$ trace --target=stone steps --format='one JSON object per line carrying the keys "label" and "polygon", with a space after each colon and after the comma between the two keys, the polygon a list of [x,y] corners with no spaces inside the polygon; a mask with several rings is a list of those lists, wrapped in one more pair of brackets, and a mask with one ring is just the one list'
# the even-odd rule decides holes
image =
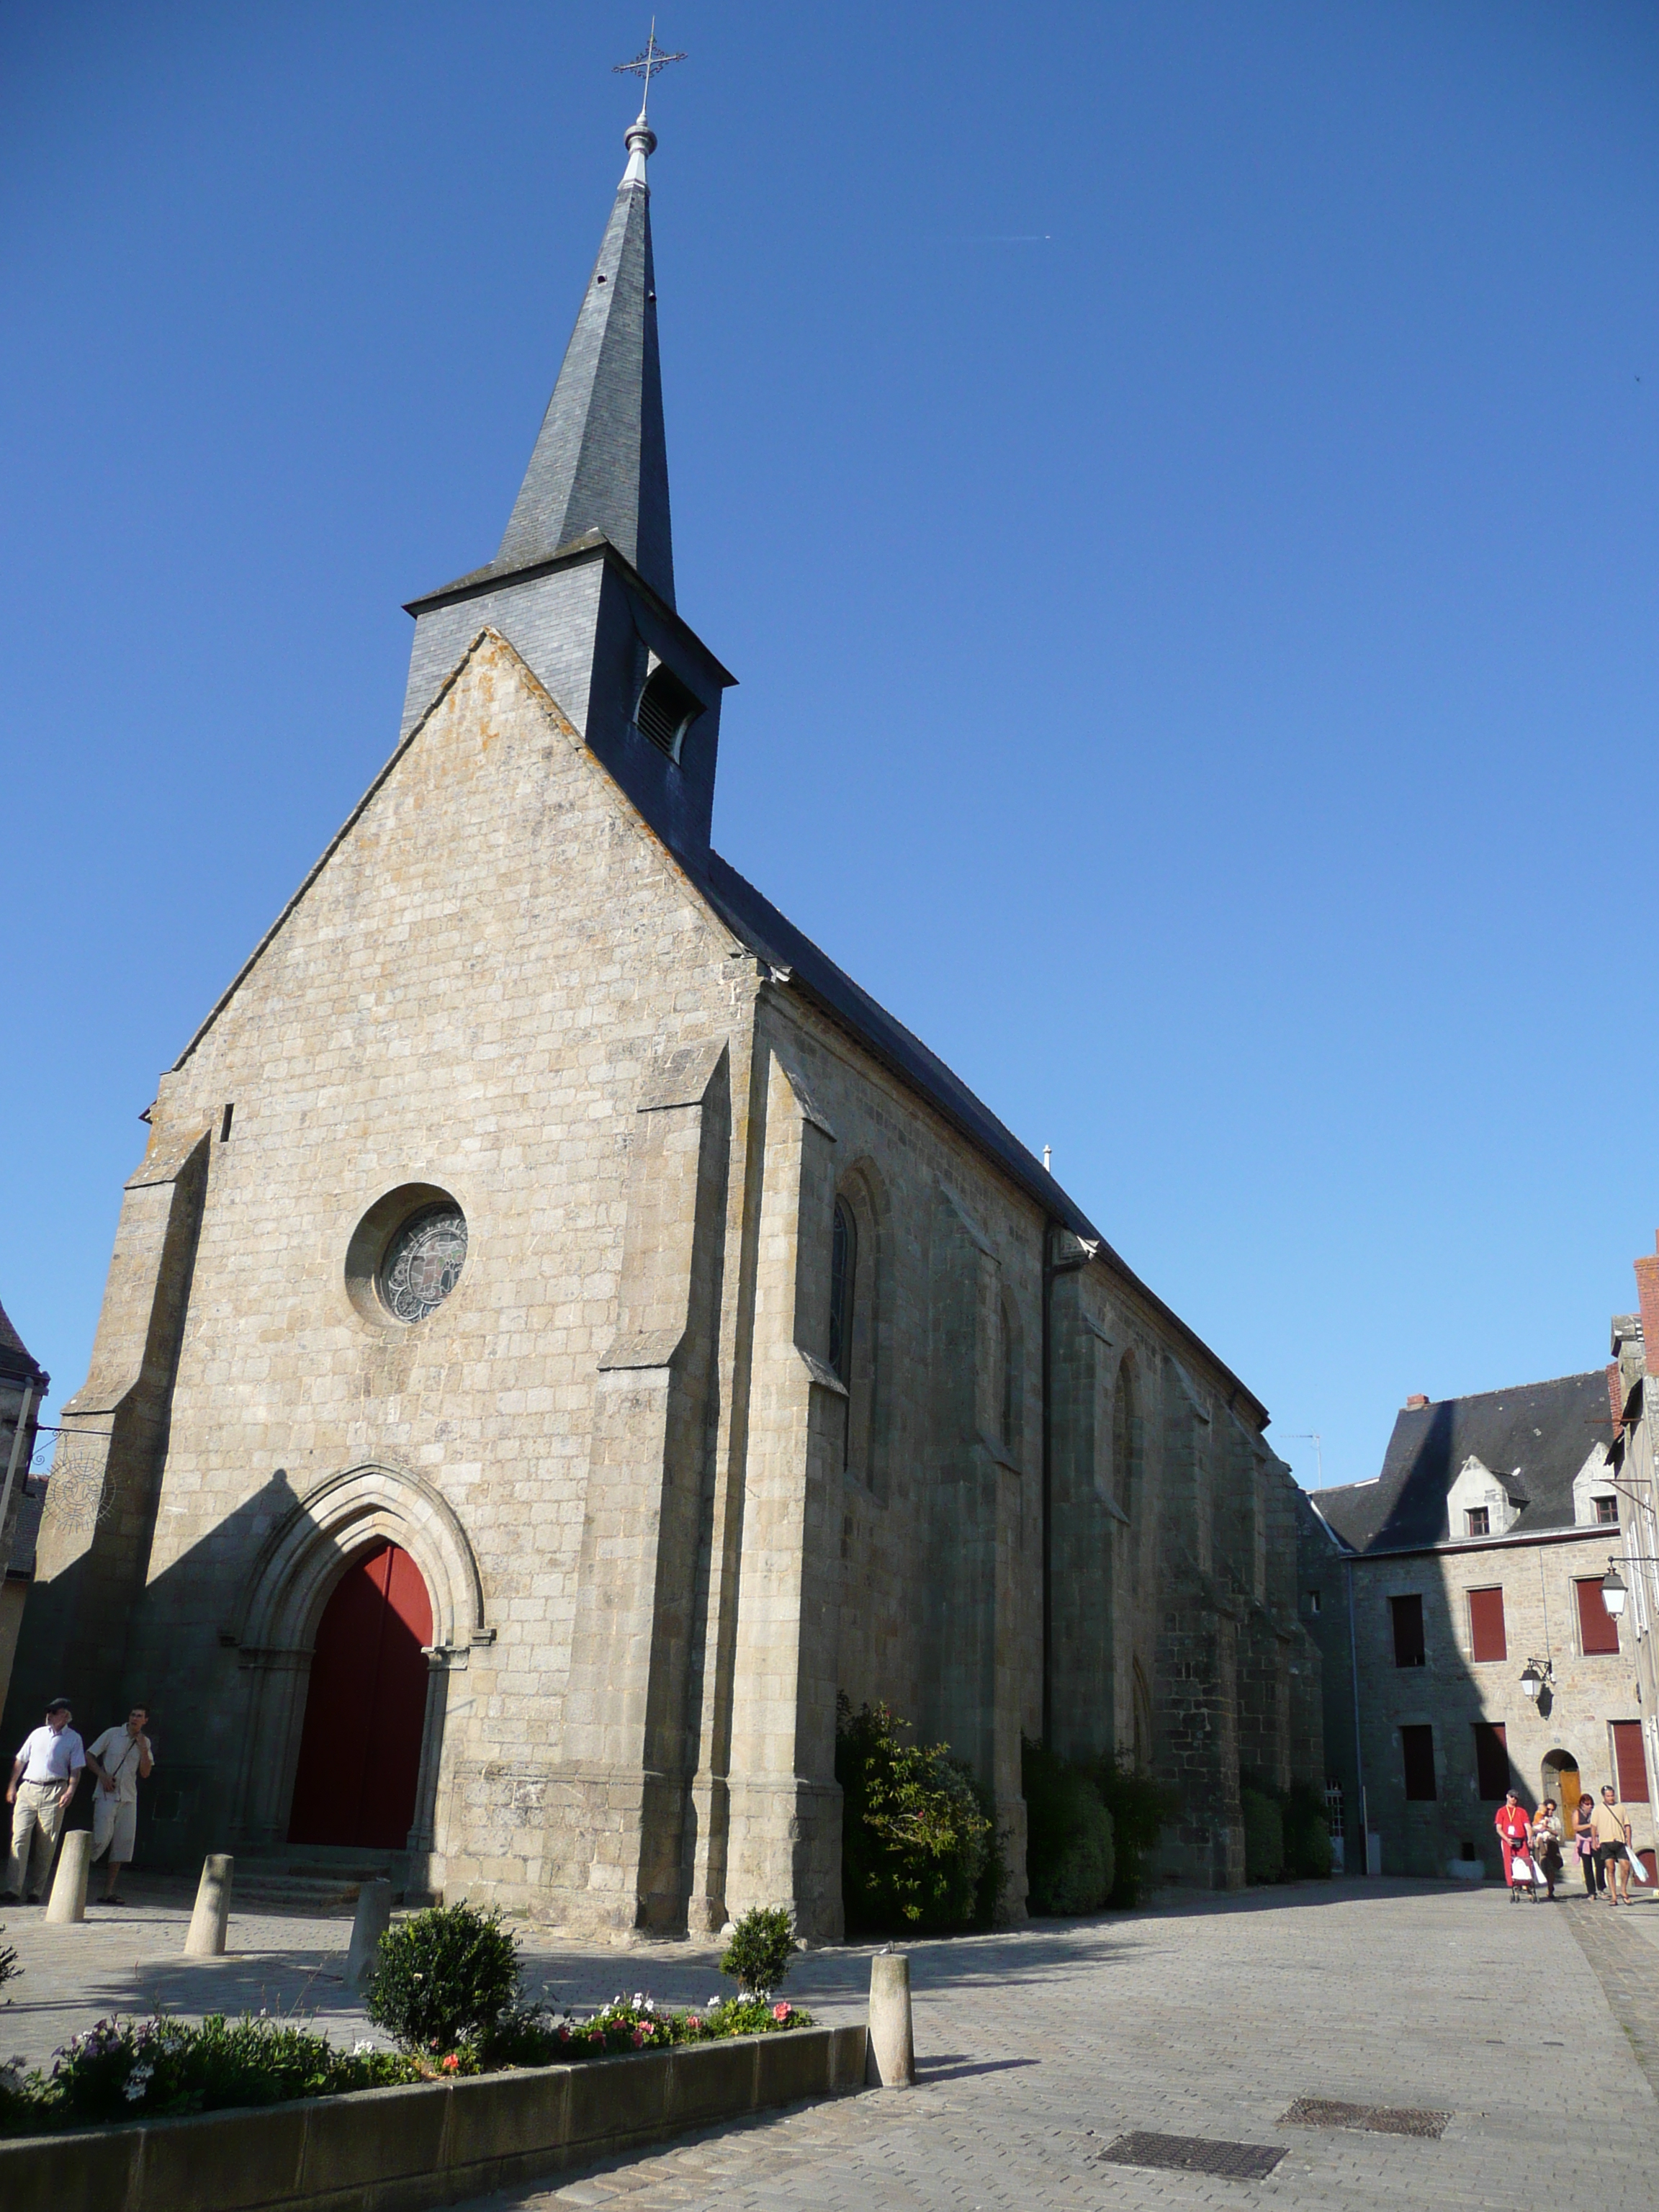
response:
{"label": "stone steps", "polygon": [[323,1913],[356,1903],[362,1882],[376,1879],[398,1877],[391,1862],[356,1852],[320,1850],[248,1855],[238,1860],[234,1878],[234,1901],[243,1907]]}
{"label": "stone steps", "polygon": [[277,1870],[259,1872],[238,1867],[234,1878],[233,1909],[255,1907],[322,1913],[356,1901],[361,1884],[336,1876],[294,1875]]}

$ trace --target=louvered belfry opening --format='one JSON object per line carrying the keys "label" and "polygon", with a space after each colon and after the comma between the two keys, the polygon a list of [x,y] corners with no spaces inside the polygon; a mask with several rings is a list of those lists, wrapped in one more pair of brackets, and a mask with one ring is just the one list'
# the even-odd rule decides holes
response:
{"label": "louvered belfry opening", "polygon": [[641,693],[634,720],[637,729],[671,759],[678,759],[681,742],[690,724],[703,711],[702,702],[665,665],[659,665],[649,676]]}

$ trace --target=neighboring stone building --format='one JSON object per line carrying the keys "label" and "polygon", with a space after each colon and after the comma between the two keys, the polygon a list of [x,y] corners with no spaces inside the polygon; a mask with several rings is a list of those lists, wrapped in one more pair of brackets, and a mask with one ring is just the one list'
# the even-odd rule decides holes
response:
{"label": "neighboring stone building", "polygon": [[50,1378],[30,1355],[3,1309],[0,1306],[0,1709],[3,1709],[33,1569],[35,1533],[40,1516],[39,1487],[28,1477],[38,1435],[40,1406],[49,1389]]}
{"label": "neighboring stone building", "polygon": [[[1607,1377],[1600,1370],[1443,1402],[1413,1397],[1398,1416],[1379,1478],[1309,1495],[1302,1524],[1302,1613],[1326,1656],[1327,1742],[1350,1808],[1352,1864],[1358,1869],[1362,1798],[1383,1872],[1436,1875],[1474,1856],[1501,1871],[1492,1815],[1511,1785],[1534,1807],[1547,1794],[1561,1802],[1613,1779],[1636,1814],[1638,1846],[1651,1853],[1654,1839],[1632,1634],[1607,1612],[1601,1584],[1619,1530]],[[1352,1649],[1357,1660],[1358,1758],[1354,1757]]]}
{"label": "neighboring stone building", "polygon": [[571,1929],[712,1929],[754,1902],[790,1902],[813,1937],[841,1929],[836,1699],[884,1700],[959,1751],[994,1790],[1023,1913],[1022,1732],[1078,1754],[1132,1748],[1183,1789],[1171,1869],[1206,1885],[1241,1881],[1240,1764],[1286,1780],[1322,1776],[1316,1654],[1296,1620],[1295,1493],[1256,1399],[1133,1274],[1036,1161],[957,1079],[709,847],[723,667],[676,611],[642,118],[557,385],[496,559],[410,606],[416,623],[402,738],[387,765],[159,1088],[146,1155],[128,1183],[88,1378],[63,1415],[90,1462],[50,1494],[13,1718],[63,1680],[94,1716],[148,1698],[163,1749],[149,1855],[182,1864],[207,1847],[385,1853],[410,1887],[524,1905]]}
{"label": "neighboring stone building", "polygon": [[[1650,1389],[1645,1362],[1645,1344],[1659,1341],[1659,1254],[1644,1255],[1634,1261],[1639,1309],[1636,1314],[1614,1316],[1612,1325],[1612,1358],[1607,1370],[1610,1407],[1616,1425],[1611,1469],[1620,1510],[1620,1528],[1608,1531],[1607,1563],[1614,1580],[1611,1606],[1619,1609],[1620,1632],[1632,1650],[1644,1723],[1643,1744],[1647,1777],[1659,1775],[1659,1487],[1655,1486],[1659,1470],[1659,1388]],[[1616,1591],[1620,1583],[1626,1586],[1622,1601]]]}

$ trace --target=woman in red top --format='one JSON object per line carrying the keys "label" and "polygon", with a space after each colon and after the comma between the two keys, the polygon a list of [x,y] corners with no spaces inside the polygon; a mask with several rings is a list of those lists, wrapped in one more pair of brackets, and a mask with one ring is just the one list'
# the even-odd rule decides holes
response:
{"label": "woman in red top", "polygon": [[1513,1863],[1517,1852],[1524,1857],[1528,1850],[1530,1823],[1516,1791],[1511,1789],[1495,1816],[1495,1825],[1499,1837],[1503,1855],[1504,1878],[1512,1901],[1520,1893],[1513,1871]]}

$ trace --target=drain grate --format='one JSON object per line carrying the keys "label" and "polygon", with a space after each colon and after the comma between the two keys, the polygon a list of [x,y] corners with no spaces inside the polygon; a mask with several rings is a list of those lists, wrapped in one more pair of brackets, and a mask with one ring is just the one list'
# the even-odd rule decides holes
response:
{"label": "drain grate", "polygon": [[1302,2097],[1294,2101],[1280,2121],[1281,2125],[1358,2130],[1439,2140],[1451,2116],[1449,2112],[1396,2108],[1375,2107],[1335,2100]]}
{"label": "drain grate", "polygon": [[1284,2148],[1136,2131],[1120,2136],[1098,2155],[1102,2161],[1135,2166],[1189,2172],[1240,2179],[1261,2179],[1270,2174],[1287,2153]]}

